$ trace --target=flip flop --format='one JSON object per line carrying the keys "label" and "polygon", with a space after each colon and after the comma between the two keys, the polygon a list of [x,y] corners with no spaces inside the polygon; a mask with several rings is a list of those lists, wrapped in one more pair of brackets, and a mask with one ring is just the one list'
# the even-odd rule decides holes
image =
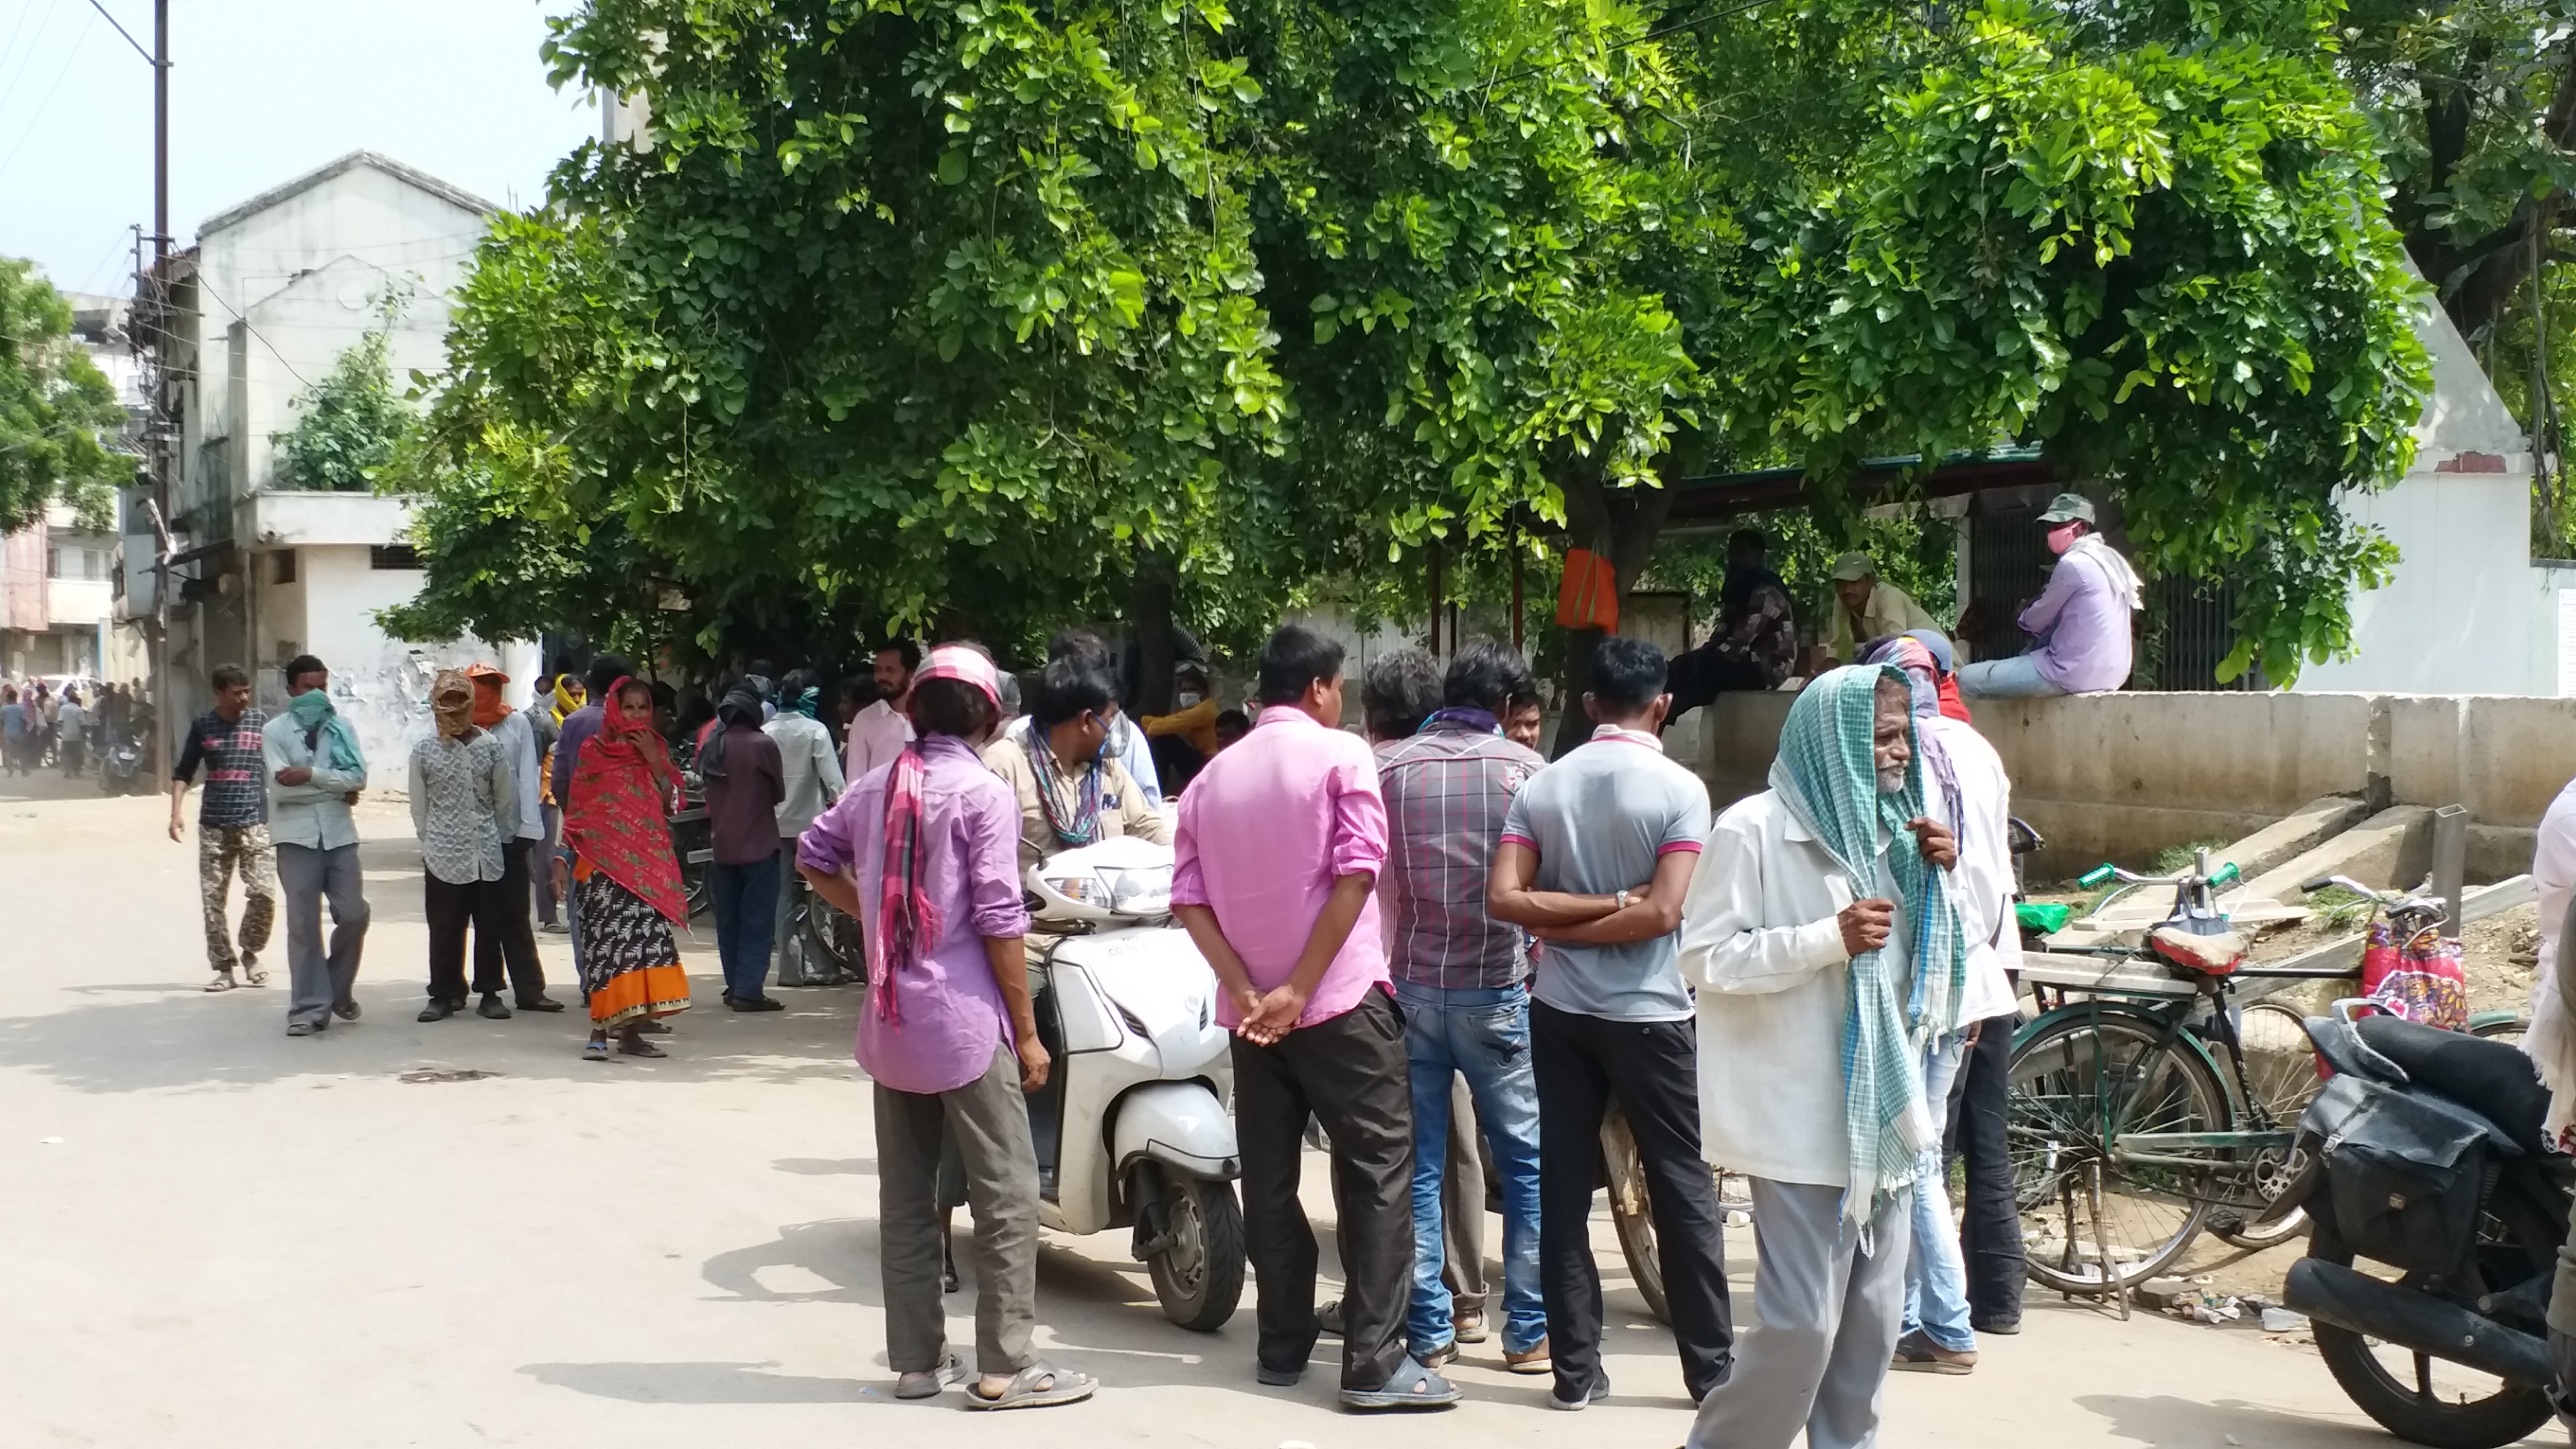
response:
{"label": "flip flop", "polygon": [[606,1041],[592,1041],[585,1044],[582,1054],[584,1060],[604,1062],[609,1059],[609,1049]]}
{"label": "flip flop", "polygon": [[1462,1395],[1455,1385],[1408,1356],[1378,1390],[1342,1390],[1338,1398],[1345,1411],[1359,1412],[1406,1411],[1446,1408],[1460,1401]]}
{"label": "flip flop", "polygon": [[646,1058],[664,1058],[669,1054],[649,1042],[639,1040],[632,1042],[621,1041],[616,1049],[622,1054]]}
{"label": "flip flop", "polygon": [[946,1353],[936,1369],[899,1373],[894,1395],[898,1400],[917,1400],[938,1397],[948,1386],[964,1381],[969,1375],[963,1362],[955,1353]]}
{"label": "flip flop", "polygon": [[988,1398],[981,1393],[979,1385],[968,1385],[966,1407],[978,1410],[998,1410],[1062,1405],[1086,1400],[1096,1392],[1097,1382],[1089,1376],[1057,1369],[1044,1361],[1038,1361],[1019,1371],[1000,1395]]}

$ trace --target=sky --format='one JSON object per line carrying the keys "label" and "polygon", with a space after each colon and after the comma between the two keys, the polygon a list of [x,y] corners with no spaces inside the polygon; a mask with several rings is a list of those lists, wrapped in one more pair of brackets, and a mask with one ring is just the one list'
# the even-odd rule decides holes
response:
{"label": "sky", "polygon": [[[504,206],[539,200],[550,168],[598,127],[588,96],[552,91],[537,53],[548,13],[569,11],[571,0],[171,0],[171,225],[179,247],[193,244],[200,221],[358,148],[374,149]],[[151,66],[109,23],[110,15],[149,50],[152,0],[0,0],[0,255],[33,258],[56,286],[70,291],[130,292],[131,225],[151,226],[153,154]]]}

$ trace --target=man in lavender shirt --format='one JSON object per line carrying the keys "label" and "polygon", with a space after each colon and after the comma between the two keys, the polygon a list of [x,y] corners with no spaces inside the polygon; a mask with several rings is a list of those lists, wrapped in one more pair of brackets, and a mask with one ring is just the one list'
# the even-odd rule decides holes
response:
{"label": "man in lavender shirt", "polygon": [[[799,838],[798,869],[828,903],[864,921],[872,980],[857,1030],[856,1058],[873,1080],[882,1283],[896,1398],[931,1398],[965,1375],[945,1341],[940,1210],[935,1201],[943,1130],[959,1149],[974,1223],[978,1381],[968,1388],[969,1408],[1016,1408],[1068,1403],[1091,1396],[1096,1381],[1038,1360],[1032,1353],[1039,1186],[1025,1094],[1044,1086],[1051,1062],[1036,1033],[1024,941],[1029,922],[1016,867],[1020,821],[1015,795],[976,753],[999,719],[998,678],[990,658],[969,645],[936,648],[910,688],[907,710],[917,738],[850,789]],[[889,908],[918,932],[888,929]]]}
{"label": "man in lavender shirt", "polygon": [[1457,1402],[1458,1390],[1407,1354],[1403,1331],[1412,1273],[1413,1131],[1404,1027],[1388,991],[1389,966],[1372,887],[1387,855],[1387,819],[1369,746],[1341,728],[1343,648],[1312,629],[1291,623],[1274,633],[1260,656],[1260,718],[1247,737],[1211,760],[1181,797],[1172,898],[1175,912],[1218,977],[1217,1020],[1235,1032],[1232,1048],[1248,1254],[1259,1282],[1256,1378],[1274,1387],[1297,1383],[1320,1333],[1315,1304],[1316,1241],[1298,1196],[1302,1129],[1312,1113],[1331,1142],[1344,1270],[1342,1406],[1354,1410],[1433,1408]]}
{"label": "man in lavender shirt", "polygon": [[2132,614],[2142,607],[2142,583],[2127,561],[2098,534],[2094,504],[2078,493],[2058,494],[2037,520],[2047,528],[2046,545],[2058,559],[2045,590],[2018,615],[2018,627],[2036,641],[2034,649],[2017,656],[1962,665],[1956,673],[1963,696],[1993,698],[2035,697],[2117,690],[2126,683],[2132,668]]}

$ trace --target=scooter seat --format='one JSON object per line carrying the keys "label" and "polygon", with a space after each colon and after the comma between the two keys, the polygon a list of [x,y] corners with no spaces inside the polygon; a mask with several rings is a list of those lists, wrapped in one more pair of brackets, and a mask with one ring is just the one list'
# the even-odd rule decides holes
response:
{"label": "scooter seat", "polygon": [[2516,1046],[2383,1015],[2360,1018],[2355,1024],[2364,1042],[2401,1067],[2414,1084],[2480,1112],[2529,1153],[2540,1155],[2549,1151],[2542,1126],[2549,1098],[2529,1058]]}

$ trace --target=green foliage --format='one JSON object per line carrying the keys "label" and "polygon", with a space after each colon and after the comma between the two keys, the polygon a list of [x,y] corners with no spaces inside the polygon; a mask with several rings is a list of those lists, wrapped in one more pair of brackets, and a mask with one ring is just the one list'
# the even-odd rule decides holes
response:
{"label": "green foliage", "polygon": [[0,534],[41,521],[48,507],[57,501],[73,505],[86,529],[112,528],[113,486],[132,478],[133,458],[116,450],[116,435],[127,419],[110,382],[70,338],[72,308],[29,262],[0,256]]}
{"label": "green foliage", "polygon": [[415,422],[413,411],[396,390],[389,364],[389,333],[374,329],[341,353],[330,372],[295,399],[299,419],[280,441],[278,479],[284,487],[325,491],[369,491]]}
{"label": "green foliage", "polygon": [[[1767,560],[1789,590],[1803,636],[1820,636],[1832,595],[1830,568],[1843,551],[1865,550],[1878,562],[1881,579],[1898,587],[1947,625],[1958,613],[1956,524],[1921,508],[1897,517],[1861,516],[1848,531],[1831,531],[1812,514],[1800,511],[1746,518],[1742,526],[1759,527],[1769,540]],[[1704,618],[1713,618],[1726,569],[1726,534],[1716,533],[1665,539],[1658,547],[1642,586],[1686,589],[1693,594]]]}

